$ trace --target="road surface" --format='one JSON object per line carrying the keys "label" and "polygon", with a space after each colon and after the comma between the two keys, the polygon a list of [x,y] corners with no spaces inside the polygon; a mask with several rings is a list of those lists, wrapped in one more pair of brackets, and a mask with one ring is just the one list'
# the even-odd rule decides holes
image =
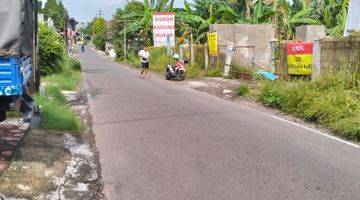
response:
{"label": "road surface", "polygon": [[104,186],[104,193],[108,199],[116,200],[285,200],[360,199],[360,148],[326,137],[313,131],[275,118],[260,112],[247,109],[235,103],[183,87],[179,82],[166,81],[155,77],[144,80],[138,78],[138,71],[124,67],[105,58],[98,53],[89,49],[80,55],[91,100],[91,112],[93,116],[93,127],[100,156]]}

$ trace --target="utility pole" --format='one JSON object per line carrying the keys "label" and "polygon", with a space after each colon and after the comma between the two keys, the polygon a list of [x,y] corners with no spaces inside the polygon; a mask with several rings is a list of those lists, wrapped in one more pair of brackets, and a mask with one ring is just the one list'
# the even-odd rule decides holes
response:
{"label": "utility pole", "polygon": [[[126,39],[127,41],[126,32],[126,20],[123,20],[123,33],[124,31],[123,40],[123,44],[124,58],[127,59],[127,43]],[[123,1],[124,11],[126,6],[127,1],[125,0],[123,0]]]}
{"label": "utility pole", "polygon": [[123,33],[124,31],[123,41],[124,55],[125,60],[127,57],[127,44],[126,39],[127,41],[126,34],[126,23],[127,22],[123,21],[124,25],[124,29]]}
{"label": "utility pole", "polygon": [[100,8],[99,11],[98,15],[101,19],[103,15],[102,13],[102,10]]}
{"label": "utility pole", "polygon": [[[69,15],[65,14],[64,19],[64,40],[66,47],[67,48],[69,44],[68,43],[68,16]],[[68,49],[67,50],[68,52]]]}

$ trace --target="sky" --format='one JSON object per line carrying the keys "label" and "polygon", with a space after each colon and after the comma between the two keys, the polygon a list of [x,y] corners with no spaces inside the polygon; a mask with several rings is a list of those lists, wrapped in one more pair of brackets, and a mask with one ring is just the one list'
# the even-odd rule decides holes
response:
{"label": "sky", "polygon": [[[111,19],[117,8],[122,7],[123,7],[124,3],[123,5],[124,0],[62,0],[63,3],[67,9],[70,17],[74,17],[77,21],[90,21],[99,13],[99,9],[101,9],[104,17],[106,18],[104,19]],[[175,7],[183,7],[184,1],[185,0],[175,0]],[[46,0],[41,1],[46,2]]]}

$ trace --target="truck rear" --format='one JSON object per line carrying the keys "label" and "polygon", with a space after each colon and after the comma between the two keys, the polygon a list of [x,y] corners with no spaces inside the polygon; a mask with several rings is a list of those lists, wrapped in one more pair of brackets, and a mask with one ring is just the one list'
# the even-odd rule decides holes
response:
{"label": "truck rear", "polygon": [[6,118],[6,112],[11,110],[24,112],[24,121],[29,121],[31,118],[35,108],[33,99],[31,97],[38,89],[40,82],[37,66],[37,14],[36,10],[37,6],[36,0],[0,0],[0,5],[5,5],[0,7],[0,121],[4,121]]}

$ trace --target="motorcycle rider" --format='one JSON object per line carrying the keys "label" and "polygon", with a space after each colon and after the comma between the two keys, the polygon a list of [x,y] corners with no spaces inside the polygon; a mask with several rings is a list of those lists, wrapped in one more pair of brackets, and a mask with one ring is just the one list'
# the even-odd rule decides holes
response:
{"label": "motorcycle rider", "polygon": [[181,59],[180,60],[180,55],[178,54],[174,54],[173,57],[176,61],[175,66],[175,71],[180,67],[181,67],[185,66],[185,62]]}

